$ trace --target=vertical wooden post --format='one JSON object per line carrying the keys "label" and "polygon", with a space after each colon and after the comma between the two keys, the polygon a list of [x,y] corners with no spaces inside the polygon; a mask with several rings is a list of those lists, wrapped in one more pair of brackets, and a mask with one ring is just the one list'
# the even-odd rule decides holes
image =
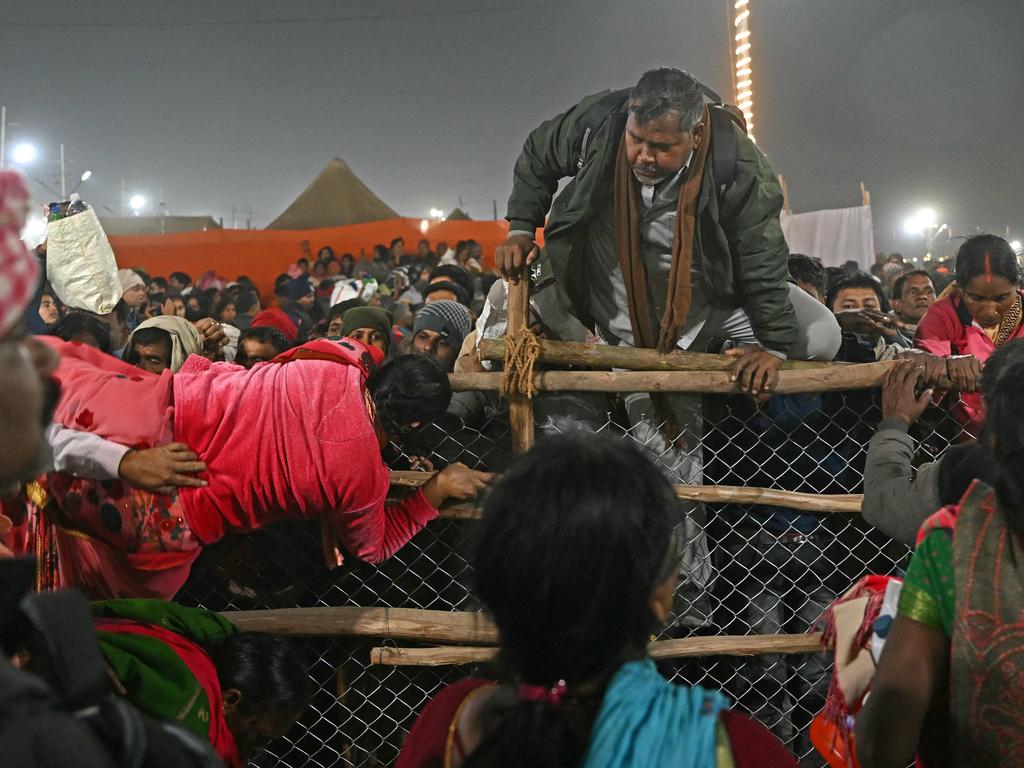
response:
{"label": "vertical wooden post", "polygon": [[[532,401],[526,394],[509,392],[511,440],[513,453],[519,454],[527,451],[534,444],[534,413]],[[510,339],[522,329],[528,327],[529,295],[529,270],[527,269],[518,283],[509,282],[508,287],[507,322],[507,334]]]}

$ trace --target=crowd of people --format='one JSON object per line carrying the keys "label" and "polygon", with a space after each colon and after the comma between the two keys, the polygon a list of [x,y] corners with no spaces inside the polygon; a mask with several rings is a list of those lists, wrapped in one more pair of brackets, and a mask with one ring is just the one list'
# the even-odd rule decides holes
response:
{"label": "crowd of people", "polygon": [[[744,716],[720,692],[665,683],[646,654],[652,632],[679,636],[717,624],[709,597],[717,586],[709,541],[716,521],[729,520],[714,548],[729,555],[721,580],[743,598],[742,621],[753,632],[806,631],[840,594],[829,517],[760,504],[710,515],[701,504],[679,502],[670,486],[731,478],[787,490],[842,491],[865,447],[863,517],[885,535],[918,546],[872,696],[856,726],[862,766],[903,765],[917,753],[931,765],[1016,765],[1018,739],[1000,739],[1021,723],[1012,696],[1020,670],[1014,636],[1024,604],[1017,567],[1021,440],[1014,413],[1024,369],[1020,256],[994,234],[968,237],[952,262],[916,270],[895,253],[863,271],[855,261],[836,268],[788,250],[777,222],[782,198],[775,173],[734,114],[707,99],[699,83],[677,69],[648,71],[633,89],[591,96],[532,131],[517,162],[508,209],[510,232],[489,271],[479,243],[390,242],[363,260],[330,248],[287,265],[272,286],[257,286],[245,276],[149,274],[122,264],[118,306],[103,316],[66,304],[45,281],[46,243],[30,254],[17,239],[28,196],[16,174],[0,175],[0,419],[8,442],[0,470],[4,495],[0,553],[40,555],[38,586],[77,588],[94,601],[95,625],[116,691],[153,717],[175,720],[208,741],[227,765],[237,765],[295,722],[308,699],[301,662],[282,641],[239,633],[217,615],[172,604],[201,550],[231,533],[249,533],[287,520],[321,521],[326,566],[340,567],[346,554],[375,565],[391,557],[451,501],[486,494],[473,568],[476,592],[500,630],[496,679],[461,681],[436,695],[411,730],[399,766],[797,765],[766,727],[778,702]],[[543,338],[642,348],[724,353],[752,426],[714,446],[699,394],[540,393],[534,401],[540,443],[519,460],[499,449],[463,464],[463,452],[416,454],[423,433],[477,427],[502,408],[496,393],[452,392],[448,374],[501,368],[480,355],[480,343],[506,331],[509,284],[531,280],[530,329]],[[893,363],[880,393],[774,395],[781,369],[788,360]],[[940,410],[959,426],[946,453],[915,470],[914,424]],[[410,495],[392,498],[385,452],[403,446],[408,467],[438,471]],[[793,727],[803,739],[826,694],[810,682],[798,691]],[[614,417],[636,443],[592,436]],[[860,414],[878,401],[883,420],[866,434]],[[27,670],[46,667],[20,646],[9,653]],[[734,167],[713,162],[725,142]],[[533,239],[545,228],[543,252]]]}

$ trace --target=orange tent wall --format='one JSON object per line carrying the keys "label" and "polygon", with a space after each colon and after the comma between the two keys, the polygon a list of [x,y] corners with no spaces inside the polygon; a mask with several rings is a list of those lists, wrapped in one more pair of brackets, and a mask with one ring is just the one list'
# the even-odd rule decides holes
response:
{"label": "orange tent wall", "polygon": [[133,236],[114,236],[109,238],[119,266],[141,268],[151,275],[165,276],[174,271],[184,271],[194,279],[211,269],[221,276],[233,281],[238,275],[248,275],[266,295],[272,291],[274,278],[304,254],[303,243],[308,241],[308,249],[314,258],[320,248],[330,245],[338,255],[349,251],[358,258],[361,249],[370,257],[374,244],[389,244],[394,237],[403,237],[409,252],[415,252],[417,241],[426,237],[434,247],[438,241],[446,241],[452,248],[458,240],[474,239],[483,245],[485,268],[493,268],[495,248],[507,238],[508,224],[504,221],[449,221],[430,224],[425,234],[421,232],[419,219],[398,218],[350,226],[307,230],[245,230],[223,229],[161,235]]}

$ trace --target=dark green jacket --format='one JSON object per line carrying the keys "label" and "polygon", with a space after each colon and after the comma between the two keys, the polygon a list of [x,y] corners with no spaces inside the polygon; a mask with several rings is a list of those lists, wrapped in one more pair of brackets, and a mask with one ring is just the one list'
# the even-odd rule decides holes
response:
{"label": "dark green jacket", "polygon": [[[767,348],[787,353],[796,336],[796,319],[788,294],[788,249],[778,220],[784,199],[775,174],[762,151],[737,126],[737,179],[719,197],[713,185],[712,155],[709,151],[698,207],[698,219],[694,245],[715,305],[743,307],[750,317],[756,338]],[[567,112],[546,121],[530,134],[515,165],[513,187],[506,214],[512,229],[533,232],[544,223],[546,216],[544,256],[572,302],[574,313],[590,326],[586,295],[587,275],[586,224],[603,210],[613,193],[615,159],[627,117],[625,103],[590,134],[583,167],[577,167],[585,130],[583,119],[590,108],[611,91],[606,91],[586,98]],[[551,204],[559,181],[567,176],[574,178]]]}

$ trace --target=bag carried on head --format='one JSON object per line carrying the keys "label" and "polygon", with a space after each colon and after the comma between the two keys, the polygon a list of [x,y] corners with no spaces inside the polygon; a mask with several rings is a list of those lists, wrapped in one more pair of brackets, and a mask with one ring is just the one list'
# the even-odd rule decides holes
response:
{"label": "bag carried on head", "polygon": [[93,209],[80,203],[77,212],[47,223],[47,277],[61,301],[68,306],[100,314],[111,313],[122,295],[115,257],[109,242]]}

